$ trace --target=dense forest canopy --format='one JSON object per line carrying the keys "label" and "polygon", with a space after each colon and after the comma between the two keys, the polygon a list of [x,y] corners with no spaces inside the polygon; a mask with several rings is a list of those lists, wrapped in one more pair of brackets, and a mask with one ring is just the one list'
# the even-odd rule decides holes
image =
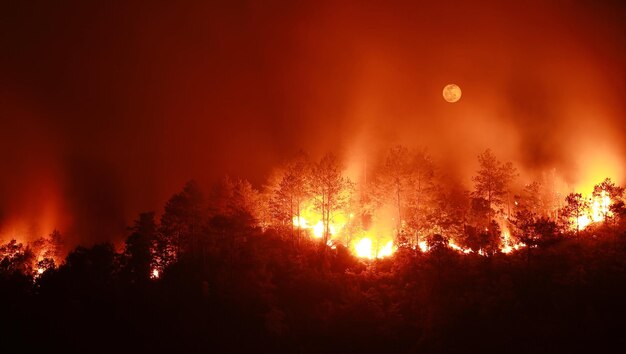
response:
{"label": "dense forest canopy", "polygon": [[[4,300],[23,305],[9,311],[11,334],[23,339],[34,320],[52,327],[41,334],[42,341],[26,344],[24,348],[43,349],[49,345],[77,350],[112,333],[139,349],[247,351],[259,346],[289,352],[394,351],[441,352],[453,351],[498,352],[502,346],[520,345],[507,352],[551,352],[553,348],[603,348],[612,344],[619,327],[615,313],[623,313],[626,236],[624,189],[608,179],[599,182],[589,196],[555,189],[554,175],[545,174],[530,183],[519,183],[514,165],[500,161],[490,149],[480,153],[472,191],[448,181],[425,149],[412,150],[399,146],[390,149],[371,176],[357,184],[346,177],[340,160],[331,153],[314,162],[303,151],[279,167],[260,191],[244,179],[227,177],[208,190],[192,181],[170,199],[159,217],[153,212],[141,213],[129,230],[122,251],[107,243],[68,250],[58,229],[28,244],[12,240],[0,246],[0,281]],[[602,303],[590,302],[590,294],[603,297]],[[81,328],[82,322],[94,325],[94,329]],[[522,344],[513,343],[521,338],[531,338]],[[585,333],[584,342],[572,339]],[[250,341],[236,342],[241,335]],[[78,340],[68,331],[78,331]]]}
{"label": "dense forest canopy", "polygon": [[[277,168],[261,189],[257,190],[246,179],[225,177],[207,193],[194,180],[187,183],[181,192],[170,198],[158,219],[154,212],[141,214],[131,229],[136,231],[128,238],[141,240],[140,234],[145,236],[144,245],[150,252],[151,272],[157,274],[184,254],[197,255],[203,251],[214,218],[235,218],[241,226],[277,233],[297,247],[303,242],[318,242],[322,253],[341,245],[360,258],[370,259],[388,257],[400,248],[428,252],[432,238],[443,240],[450,247],[464,254],[473,253],[484,255],[536,247],[542,238],[567,237],[586,229],[610,225],[616,231],[621,225],[621,217],[624,213],[624,189],[608,178],[595,185],[591,193],[568,192],[554,172],[541,174],[534,180],[523,183],[511,162],[501,162],[489,148],[477,156],[477,172],[471,179],[473,190],[466,190],[460,181],[451,181],[424,148],[417,150],[398,145],[389,149],[374,165],[369,174],[355,182],[345,175],[345,167],[336,155],[328,154],[315,162],[302,150]],[[51,235],[28,242],[12,240],[6,247],[10,250],[22,243],[35,254],[36,262],[50,259],[56,265],[62,261],[63,244],[60,230],[51,230]]]}

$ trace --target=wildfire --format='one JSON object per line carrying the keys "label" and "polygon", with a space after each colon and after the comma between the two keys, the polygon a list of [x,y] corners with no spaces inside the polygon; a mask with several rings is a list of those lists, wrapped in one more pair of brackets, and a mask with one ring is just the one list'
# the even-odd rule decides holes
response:
{"label": "wildfire", "polygon": [[[333,249],[336,243],[351,244],[351,250],[357,257],[367,259],[379,259],[393,255],[396,249],[393,244],[393,240],[389,240],[389,237],[383,238],[385,242],[379,237],[372,236],[371,230],[368,232],[362,232],[359,236],[353,237],[355,235],[346,235],[348,232],[344,229],[348,222],[353,219],[353,215],[349,214],[346,218],[343,213],[339,213],[329,225],[329,236],[328,245]],[[324,224],[321,217],[311,207],[303,208],[301,216],[294,216],[292,219],[293,226],[302,230],[307,230],[309,236],[318,239],[324,237]],[[519,250],[527,246],[523,243],[514,243],[507,228],[503,227],[502,239],[500,246],[500,252],[507,254]],[[449,241],[448,245],[451,249],[463,254],[468,254],[473,253],[473,249],[460,247],[454,241]],[[609,205],[605,197],[596,203],[598,211],[597,215],[601,216],[604,211],[605,213]],[[425,239],[418,242],[417,247],[422,252],[426,253],[430,251],[430,247]],[[158,278],[158,270],[154,269],[151,278]],[[477,253],[483,255],[485,254],[482,250]],[[377,230],[384,233],[387,231],[381,230]]]}
{"label": "wildfire", "polygon": [[502,233],[502,241],[500,247],[500,251],[503,253],[507,254],[520,249],[526,247],[526,244],[522,243],[523,242],[514,243],[512,239],[511,238],[510,231],[506,228],[505,228]]}
{"label": "wildfire", "polygon": [[[320,238],[323,236],[324,230],[324,226],[322,221],[319,221],[313,228],[313,235],[318,238]],[[332,232],[331,233],[332,235]]]}
{"label": "wildfire", "polygon": [[373,258],[372,249],[372,241],[368,238],[364,238],[362,239],[356,243],[355,247],[356,255],[359,257],[371,259]]}
{"label": "wildfire", "polygon": [[158,279],[160,277],[160,273],[158,269],[154,268],[155,269],[152,269],[150,276],[151,279]]}
{"label": "wildfire", "polygon": [[357,256],[361,258],[373,259],[376,258],[384,258],[390,256],[394,253],[393,241],[389,241],[380,249],[376,250],[371,239],[366,236],[355,243],[354,249]]}
{"label": "wildfire", "polygon": [[[312,230],[312,235],[317,238],[321,238],[324,233],[324,225],[321,220],[317,222],[314,226],[310,226],[310,225],[305,218],[301,216],[302,217],[294,217],[293,222],[294,226],[298,228],[308,230]],[[337,231],[335,224],[330,224],[329,229],[330,235],[336,235]],[[340,228],[343,226],[341,224]]]}
{"label": "wildfire", "polygon": [[394,253],[393,243],[392,241],[388,241],[383,248],[380,249],[378,253],[378,258],[382,258],[390,256]]}
{"label": "wildfire", "polygon": [[612,216],[610,209],[611,200],[607,192],[603,190],[600,196],[593,198],[591,205],[591,219],[595,222],[603,221],[606,216]]}
{"label": "wildfire", "polygon": [[585,214],[580,216],[579,216],[574,223],[574,224],[573,228],[576,229],[576,224],[580,230],[583,230],[593,222],[589,215]]}
{"label": "wildfire", "polygon": [[459,246],[455,243],[453,241],[449,241],[448,246],[449,244],[449,247],[456,251],[461,252],[465,254],[468,254],[472,252],[473,251],[469,248],[463,248]]}
{"label": "wildfire", "polygon": [[607,192],[603,190],[599,196],[593,196],[587,197],[589,204],[589,209],[584,211],[582,215],[570,219],[570,223],[572,224],[572,228],[582,230],[586,228],[591,224],[603,221],[608,217],[614,216],[610,208],[612,202]]}
{"label": "wildfire", "polygon": [[[354,217],[353,210],[337,210],[333,212],[326,230],[322,215],[315,207],[314,201],[315,197],[303,203],[296,216],[291,217],[293,226],[304,231],[303,235],[317,239],[324,239],[324,233],[328,231],[327,240],[330,247],[341,243],[350,249],[355,256],[366,259],[374,259],[392,256],[396,250],[393,240],[397,223],[394,218],[396,217],[396,210],[386,210],[387,206],[383,206],[374,217],[375,222],[369,225],[367,231]],[[584,198],[578,217],[570,217],[569,221],[573,228],[584,229],[594,223],[600,222],[612,216],[611,206],[613,202],[608,190],[596,191],[593,196]],[[509,215],[505,215],[502,219],[497,221],[502,231],[498,246],[500,253],[509,254],[529,246],[512,238],[509,228]],[[461,254],[476,253],[480,255],[487,255],[491,253],[482,249],[475,251],[468,247],[460,245],[449,239],[446,247]],[[412,246],[424,253],[430,252],[431,248],[426,240],[422,240]],[[514,201],[516,206],[520,205],[518,201]],[[485,232],[489,232],[489,228],[484,228]]]}
{"label": "wildfire", "polygon": [[[324,223],[322,220],[322,216],[314,210],[313,202],[305,203],[304,207],[301,211],[300,216],[294,216],[292,219],[292,223],[294,227],[304,230],[308,230],[314,238],[322,238],[324,235]],[[349,216],[346,216],[343,212],[338,212],[333,216],[329,226],[330,239],[338,236],[345,225],[347,224]]]}
{"label": "wildfire", "polygon": [[305,229],[310,228],[305,218],[301,216],[294,216],[293,219],[293,225],[296,227]]}
{"label": "wildfire", "polygon": [[[382,258],[390,256],[395,252],[393,241],[386,237],[383,238],[372,235],[371,231],[366,233],[362,231],[356,236],[346,230],[346,225],[354,218],[354,214],[339,212],[334,215],[332,220],[328,226],[329,230],[329,238],[328,243],[331,248],[334,248],[336,243],[342,243],[347,246],[352,245],[351,249],[356,256],[360,258],[371,259]],[[301,212],[301,216],[294,216],[292,219],[293,226],[302,230],[306,230],[309,236],[318,239],[324,237],[324,224],[321,216],[308,204]]]}

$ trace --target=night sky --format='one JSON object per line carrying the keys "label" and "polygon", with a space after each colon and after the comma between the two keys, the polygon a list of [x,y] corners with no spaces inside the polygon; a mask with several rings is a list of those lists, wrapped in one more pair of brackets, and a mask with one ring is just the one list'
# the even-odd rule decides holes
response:
{"label": "night sky", "polygon": [[[535,5],[499,1],[485,2],[281,1],[165,2],[13,1],[0,6],[0,234],[24,228],[47,232],[56,226],[82,242],[117,239],[139,211],[156,210],[191,177],[207,185],[227,174],[249,178],[258,188],[275,166],[302,148],[316,158],[331,150],[340,155],[349,168],[393,145],[428,146],[440,165],[467,180],[476,169],[476,154],[490,146],[500,158],[513,161],[525,177],[553,167],[574,187],[608,176],[624,183],[623,156],[626,138],[626,8],[617,1],[537,1]],[[460,102],[449,104],[440,97],[444,85],[454,82],[464,90]]]}

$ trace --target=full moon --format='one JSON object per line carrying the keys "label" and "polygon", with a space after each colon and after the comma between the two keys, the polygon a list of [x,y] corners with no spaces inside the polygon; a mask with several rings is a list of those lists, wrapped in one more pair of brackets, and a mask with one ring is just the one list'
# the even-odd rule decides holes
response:
{"label": "full moon", "polygon": [[461,99],[462,92],[460,88],[460,87],[455,84],[449,84],[444,87],[443,92],[443,97],[446,101],[450,103],[454,103]]}

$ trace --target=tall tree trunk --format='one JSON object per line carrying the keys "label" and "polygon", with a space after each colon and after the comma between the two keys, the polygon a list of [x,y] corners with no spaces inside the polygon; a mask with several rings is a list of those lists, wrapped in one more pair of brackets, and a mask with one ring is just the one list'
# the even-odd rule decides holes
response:
{"label": "tall tree trunk", "polygon": [[[293,212],[293,196],[290,196],[290,205],[291,231],[291,240],[295,246],[294,238],[295,236],[294,227],[295,227],[293,217],[294,213]],[[296,220],[297,220],[298,224],[298,229],[302,228],[301,227],[301,221],[299,217],[299,215]]]}
{"label": "tall tree trunk", "polygon": [[299,246],[301,237],[301,231],[302,227],[301,222],[301,204],[299,196],[296,200],[297,216],[299,224],[299,226],[297,230],[297,236],[296,245]]}

